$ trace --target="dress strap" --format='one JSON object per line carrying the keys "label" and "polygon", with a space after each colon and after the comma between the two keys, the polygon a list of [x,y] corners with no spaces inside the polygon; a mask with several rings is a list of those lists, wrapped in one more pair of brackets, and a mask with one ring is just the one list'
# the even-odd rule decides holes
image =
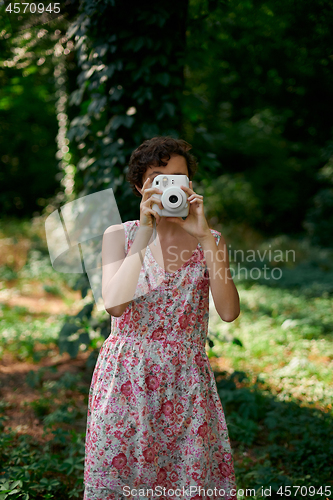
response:
{"label": "dress strap", "polygon": [[133,221],[127,221],[122,223],[123,227],[124,227],[125,237],[125,254],[127,255],[128,252],[133,242],[138,225],[136,220],[131,220]]}
{"label": "dress strap", "polygon": [[[200,244],[199,245],[199,249],[201,261],[201,263],[205,270],[206,273],[207,271],[207,265],[203,250]],[[210,230],[214,237],[217,245],[218,245],[220,239],[221,233],[218,231],[211,229]]]}
{"label": "dress strap", "polygon": [[216,230],[210,229],[211,232],[215,238],[217,244],[218,244],[221,236],[221,233],[220,232]]}

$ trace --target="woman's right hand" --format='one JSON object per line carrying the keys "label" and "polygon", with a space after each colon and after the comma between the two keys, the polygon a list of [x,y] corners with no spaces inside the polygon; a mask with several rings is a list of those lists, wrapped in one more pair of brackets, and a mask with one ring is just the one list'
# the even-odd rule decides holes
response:
{"label": "woman's right hand", "polygon": [[140,227],[146,227],[153,228],[154,217],[156,220],[157,225],[160,221],[161,216],[157,212],[151,208],[152,204],[156,203],[163,210],[163,206],[161,200],[153,197],[152,196],[153,193],[163,194],[163,191],[156,187],[148,187],[152,185],[149,178],[149,176],[144,183],[142,189],[142,199],[140,205]]}

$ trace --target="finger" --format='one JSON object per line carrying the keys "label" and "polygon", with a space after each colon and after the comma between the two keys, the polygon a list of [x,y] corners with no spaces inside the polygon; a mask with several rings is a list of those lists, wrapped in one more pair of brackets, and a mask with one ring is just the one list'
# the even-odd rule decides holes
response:
{"label": "finger", "polygon": [[160,217],[158,213],[155,211],[149,208],[146,209],[150,212],[148,213],[150,213],[155,217],[157,224],[160,220]]}
{"label": "finger", "polygon": [[148,203],[152,201],[153,202],[157,203],[161,203],[161,199],[155,198],[154,197],[152,194],[146,201],[147,203],[148,201]]}
{"label": "finger", "polygon": [[151,188],[147,188],[146,187],[145,192],[152,194],[154,193],[161,194],[163,193],[163,191],[156,187],[149,187]]}
{"label": "finger", "polygon": [[152,183],[151,179],[148,177],[145,182],[144,185],[147,189],[149,185],[150,186]]}
{"label": "finger", "polygon": [[163,192],[157,188],[147,188],[143,190],[143,194],[144,200],[145,202],[149,196],[150,197],[153,193],[160,194]]}
{"label": "finger", "polygon": [[145,194],[146,182],[147,184],[148,179],[146,179],[146,180],[143,184],[141,189],[142,201],[143,201]]}
{"label": "finger", "polygon": [[145,203],[151,204],[149,203],[155,203],[159,205],[162,209],[164,208],[162,203],[161,200],[153,198],[154,197],[150,197]]}
{"label": "finger", "polygon": [[192,195],[188,197],[188,200],[194,196],[201,197],[199,198],[203,199],[203,196],[196,193],[193,193]]}
{"label": "finger", "polygon": [[199,195],[197,195],[189,197],[187,201],[191,203],[190,204],[196,201],[196,202],[203,203],[203,198],[198,196]]}

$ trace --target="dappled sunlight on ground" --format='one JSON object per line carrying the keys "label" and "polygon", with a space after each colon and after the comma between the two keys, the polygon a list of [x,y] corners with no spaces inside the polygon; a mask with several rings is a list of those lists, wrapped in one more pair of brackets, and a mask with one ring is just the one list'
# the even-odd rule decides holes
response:
{"label": "dappled sunlight on ground", "polygon": [[[67,352],[61,355],[57,354],[53,357],[43,358],[38,364],[24,361],[18,362],[11,354],[5,353],[1,359],[0,364],[1,399],[10,405],[6,409],[7,420],[4,427],[4,431],[11,429],[18,434],[29,434],[39,441],[51,439],[53,435],[43,436],[44,427],[42,419],[36,417],[32,407],[28,404],[40,399],[40,385],[33,389],[27,382],[27,376],[30,371],[38,372],[41,368],[44,369],[41,379],[41,383],[46,382],[57,381],[65,374],[77,374],[85,371],[85,363],[90,353],[79,353],[77,359],[71,359]],[[68,399],[75,396],[75,401],[85,413],[87,405],[83,394],[68,390],[58,402],[56,396],[53,403],[56,405],[64,402],[64,398]],[[71,428],[72,425],[61,424],[66,428]],[[84,427],[84,422],[80,421],[81,427]]]}

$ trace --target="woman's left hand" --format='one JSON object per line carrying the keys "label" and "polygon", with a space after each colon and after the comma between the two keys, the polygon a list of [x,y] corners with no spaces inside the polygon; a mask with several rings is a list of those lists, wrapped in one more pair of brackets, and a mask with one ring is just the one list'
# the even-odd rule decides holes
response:
{"label": "woman's left hand", "polygon": [[180,217],[165,217],[168,221],[177,223],[178,224],[191,235],[195,237],[199,240],[205,237],[209,234],[211,234],[207,221],[204,214],[203,197],[193,191],[192,186],[192,181],[190,181],[190,187],[188,188],[182,185],[181,188],[189,195],[187,201],[189,204],[189,213],[186,219],[184,220]]}

